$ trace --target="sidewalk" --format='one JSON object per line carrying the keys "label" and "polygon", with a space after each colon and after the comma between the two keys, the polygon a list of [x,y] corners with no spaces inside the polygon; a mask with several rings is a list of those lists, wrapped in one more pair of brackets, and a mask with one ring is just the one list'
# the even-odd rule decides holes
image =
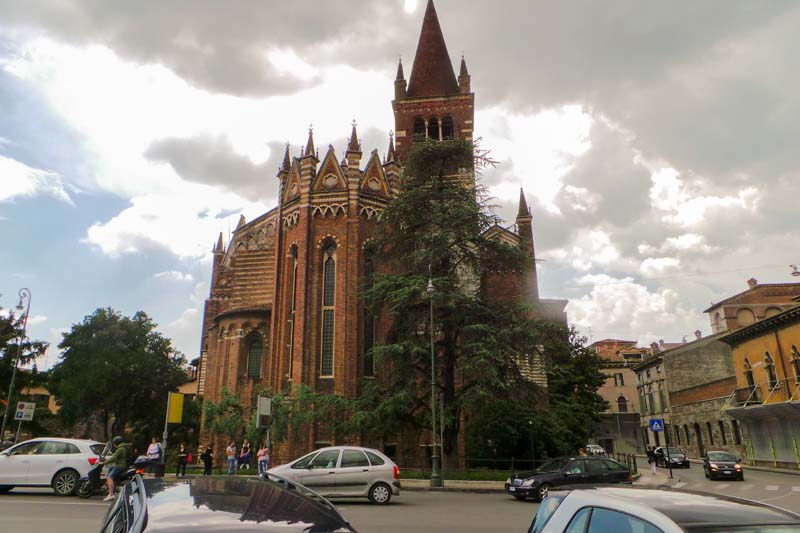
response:
{"label": "sidewalk", "polygon": [[[800,469],[793,469],[777,468],[761,466],[753,466],[743,462],[742,464],[746,470],[759,471],[791,475],[800,475]],[[689,460],[691,464],[703,465],[703,461],[701,459],[691,458]],[[643,455],[636,455],[636,458],[643,460],[645,469],[647,469],[647,457]]]}
{"label": "sidewalk", "polygon": [[634,481],[634,485],[645,486],[667,486],[678,482],[678,479],[674,479],[670,480],[668,472],[661,469],[654,475],[650,473],[649,468],[639,472],[639,478]]}

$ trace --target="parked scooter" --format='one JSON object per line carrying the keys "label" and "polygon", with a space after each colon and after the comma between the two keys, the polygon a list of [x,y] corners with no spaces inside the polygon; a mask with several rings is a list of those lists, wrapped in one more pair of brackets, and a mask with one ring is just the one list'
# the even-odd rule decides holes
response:
{"label": "parked scooter", "polygon": [[80,478],[77,493],[81,498],[88,498],[95,494],[105,490],[106,480],[102,474],[105,458],[108,454],[111,448],[111,441],[108,441],[98,457],[88,459],[92,467],[85,476]]}

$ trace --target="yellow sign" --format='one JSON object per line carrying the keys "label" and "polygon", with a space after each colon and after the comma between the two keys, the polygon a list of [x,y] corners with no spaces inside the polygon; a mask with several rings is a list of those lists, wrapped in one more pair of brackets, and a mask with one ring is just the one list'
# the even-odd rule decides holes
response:
{"label": "yellow sign", "polygon": [[170,392],[169,394],[167,418],[167,423],[181,423],[182,419],[183,403],[184,395],[180,393],[174,393]]}

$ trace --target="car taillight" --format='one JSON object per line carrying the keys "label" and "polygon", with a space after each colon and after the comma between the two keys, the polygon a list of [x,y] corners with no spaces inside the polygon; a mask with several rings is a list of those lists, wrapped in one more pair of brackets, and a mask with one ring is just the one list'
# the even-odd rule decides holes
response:
{"label": "car taillight", "polygon": [[400,470],[398,466],[396,464],[393,468],[394,474],[394,479],[400,480]]}
{"label": "car taillight", "polygon": [[89,464],[93,466],[97,463],[98,459],[97,457],[89,457],[88,460]]}

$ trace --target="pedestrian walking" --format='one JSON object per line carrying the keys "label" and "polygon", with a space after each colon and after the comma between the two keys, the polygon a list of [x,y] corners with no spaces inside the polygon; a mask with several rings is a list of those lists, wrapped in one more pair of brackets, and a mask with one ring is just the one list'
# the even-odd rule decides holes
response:
{"label": "pedestrian walking", "polygon": [[265,441],[257,452],[258,475],[261,477],[265,477],[268,469],[269,455],[269,451]]}
{"label": "pedestrian walking", "polygon": [[207,446],[204,451],[200,456],[203,463],[204,468],[203,473],[204,476],[209,476],[212,474],[213,462],[213,453],[212,446]]}
{"label": "pedestrian walking", "polygon": [[181,443],[179,448],[178,455],[178,459],[176,473],[176,477],[181,475],[186,476],[186,469],[188,458],[188,454],[183,443]]}
{"label": "pedestrian walking", "polygon": [[654,447],[650,446],[647,450],[647,455],[648,463],[650,466],[651,475],[656,475],[657,471],[657,467],[655,458]]}
{"label": "pedestrian walking", "polygon": [[227,474],[232,476],[235,472],[237,467],[237,451],[235,441],[231,440],[228,447],[226,448],[227,466]]}

